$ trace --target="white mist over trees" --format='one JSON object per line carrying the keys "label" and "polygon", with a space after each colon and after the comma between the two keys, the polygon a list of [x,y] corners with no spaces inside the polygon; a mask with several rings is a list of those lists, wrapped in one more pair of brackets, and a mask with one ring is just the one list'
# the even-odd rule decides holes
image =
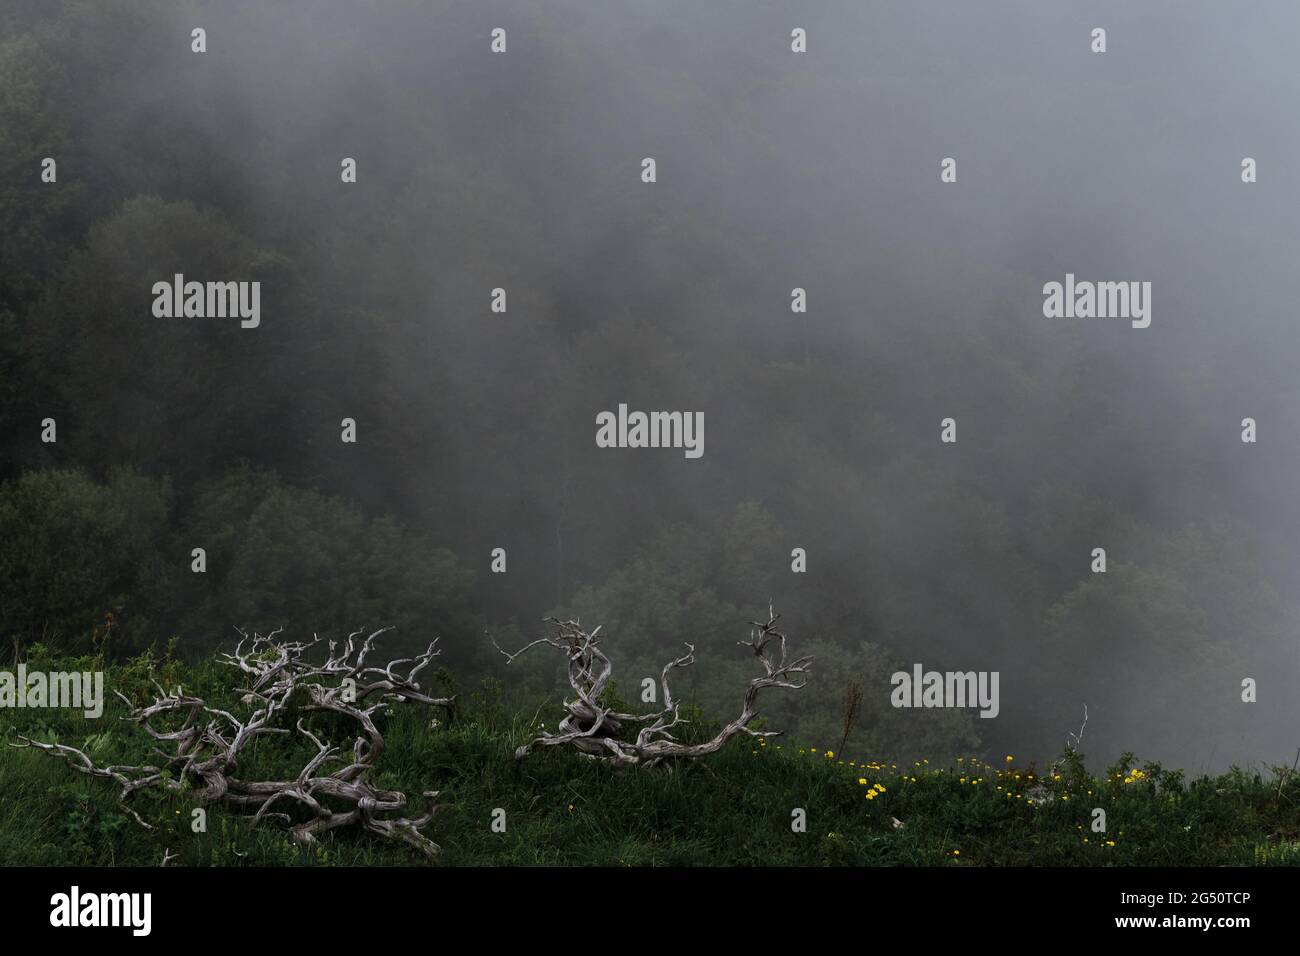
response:
{"label": "white mist over trees", "polygon": [[[862,757],[984,750],[1050,757],[1089,705],[1089,759],[1130,751],[1193,768],[1290,759],[1300,724],[1295,496],[1300,427],[1293,289],[1296,128],[1295,7],[1255,3],[1249,19],[1207,2],[1046,10],[1034,3],[862,5],[846,1],[806,11],[740,3],[395,3],[0,0],[0,578],[6,635],[85,651],[109,629],[123,652],[176,636],[194,654],[229,640],[232,626],[336,629],[391,622],[412,648],[434,636],[462,676],[503,676],[483,632],[533,637],[548,612],[603,626],[626,695],[689,638],[702,662],[677,693],[724,715],[744,669],[733,644],[772,598],[816,662],[806,695],[771,702],[772,720],[810,742],[838,743],[843,686],[858,679],[866,695],[848,750]],[[890,709],[889,673],[919,660],[940,669],[1001,672],[1000,716]],[[1150,327],[1043,318],[1042,285],[1067,275],[1151,282],[1157,306]],[[594,414],[620,406],[699,411],[708,418],[708,454],[597,448]],[[153,318],[151,287],[173,277],[260,282],[260,323]],[[1259,704],[1240,703],[1244,677],[1260,682]],[[1107,27],[1107,53],[1089,51],[1095,25]],[[509,552],[508,573],[488,572],[496,547]],[[960,422],[957,443],[938,440],[944,418]],[[1259,422],[1257,444],[1241,443],[1242,418]],[[357,443],[339,443],[341,419],[357,422]],[[807,29],[807,53],[790,52],[793,28]],[[1258,181],[1242,183],[1242,157],[1257,159]],[[45,156],[58,159],[57,182],[40,181]],[[956,182],[940,181],[945,156],[961,165]],[[39,441],[44,418],[58,422],[58,442]],[[193,547],[207,550],[207,571],[190,571]],[[191,52],[190,30],[206,30],[206,53]],[[794,547],[806,550],[808,572],[791,573]],[[496,26],[508,30],[506,53],[490,51]],[[492,290],[508,289],[508,311],[491,310]],[[806,289],[806,312],[791,312],[792,288]],[[554,687],[550,669],[524,686]]]}

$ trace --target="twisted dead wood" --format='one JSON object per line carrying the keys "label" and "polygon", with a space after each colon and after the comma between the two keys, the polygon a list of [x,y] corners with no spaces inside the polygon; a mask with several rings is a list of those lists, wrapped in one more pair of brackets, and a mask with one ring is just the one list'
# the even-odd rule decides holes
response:
{"label": "twisted dead wood", "polygon": [[[805,683],[791,678],[807,671],[812,661],[811,656],[788,660],[786,635],[775,627],[780,616],[770,610],[766,623],[752,622],[751,639],[737,644],[752,649],[764,672],[749,682],[740,715],[725,726],[709,741],[688,745],[675,740],[671,730],[687,722],[680,714],[680,702],[673,697],[669,678],[672,671],[695,664],[695,645],[684,641],[688,653],[665,664],[661,674],[664,706],[658,711],[642,714],[620,713],[600,703],[612,673],[612,664],[596,640],[601,627],[587,633],[576,620],[546,619],[556,633],[530,643],[512,654],[497,647],[510,663],[533,647],[546,644],[564,653],[568,661],[568,679],[577,699],[563,702],[566,713],[555,733],[546,731],[516,750],[516,759],[524,758],[536,747],[570,746],[586,757],[619,766],[653,766],[672,758],[699,758],[719,751],[732,737],[742,733],[758,737],[778,736],[780,731],[754,731],[747,726],[757,715],[758,693],[771,686],[800,690]],[[624,725],[640,725],[633,740],[621,738]]]}
{"label": "twisted dead wood", "polygon": [[[425,811],[418,817],[387,817],[406,808],[407,798],[403,792],[376,788],[368,779],[386,744],[372,717],[390,704],[408,702],[452,708],[455,698],[436,698],[426,694],[416,678],[439,653],[434,640],[422,654],[380,666],[367,663],[377,638],[391,628],[384,628],[359,641],[363,631],[352,632],[341,649],[330,640],[324,664],[310,665],[304,656],[322,642],[318,636],[308,643],[279,641],[280,629],[266,636],[243,633],[233,654],[223,654],[218,659],[248,675],[250,687],[240,689],[242,702],[251,711],[242,719],[199,698],[154,684],[158,693],[152,704],[138,707],[116,691],[132,712],[122,719],[138,723],[151,738],[169,749],[154,748],[162,760],[158,766],[98,766],[82,751],[69,745],[37,741],[20,735],[17,746],[35,748],[62,758],[76,771],[117,782],[124,810],[143,827],[154,830],[127,802],[135,793],[150,788],[189,793],[202,803],[230,805],[250,813],[255,824],[271,817],[286,823],[295,842],[312,845],[320,833],[355,824],[384,837],[405,841],[431,857],[439,847],[420,831],[432,822],[438,791],[424,791]],[[294,727],[317,750],[292,780],[247,780],[237,775],[240,756],[259,735],[290,735],[292,731],[280,725],[289,711],[291,698],[297,713],[328,712],[343,716],[357,727],[349,754],[313,733],[299,716]],[[175,729],[160,729],[153,721],[166,715]],[[332,762],[345,765],[328,773],[323,768]]]}

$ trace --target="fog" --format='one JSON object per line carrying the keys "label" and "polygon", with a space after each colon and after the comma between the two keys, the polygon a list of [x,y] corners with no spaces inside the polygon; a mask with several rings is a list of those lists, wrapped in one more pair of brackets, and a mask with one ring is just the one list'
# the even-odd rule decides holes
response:
{"label": "fog", "polygon": [[[683,641],[704,635],[698,679],[735,655],[713,610],[735,606],[736,639],[771,598],[795,642],[843,649],[772,713],[800,717],[805,739],[836,725],[842,681],[857,675],[875,706],[889,711],[889,672],[859,667],[864,642],[904,668],[1000,672],[1000,714],[970,721],[980,753],[1051,759],[1089,711],[1083,749],[1098,762],[1126,752],[1195,770],[1290,762],[1297,746],[1297,469],[1300,348],[1292,325],[1300,188],[1288,165],[1299,152],[1296,4],[1186,2],[754,2],[224,1],[186,4],[107,4],[119,32],[98,50],[60,177],[86,179],[81,216],[99,221],[139,194],[219,210],[255,249],[293,262],[264,282],[261,328],[223,330],[221,373],[193,401],[196,457],[168,443],[147,456],[111,441],[89,456],[23,464],[133,465],[186,485],[246,460],[428,535],[475,572],[471,603],[481,625],[444,635],[448,646],[475,644],[474,673],[496,674],[483,630],[529,637],[554,608],[602,616],[612,654],[624,630],[639,633],[626,691]],[[703,413],[705,452],[597,447],[596,414],[627,407]],[[1151,283],[1150,327],[1110,318],[1045,318],[1044,284],[1077,280]],[[144,319],[150,278],[170,280],[176,251],[199,279],[212,257],[157,238],[132,269]],[[272,397],[222,431],[202,432],[208,412],[245,401],[244,375]],[[340,464],[336,422],[355,414],[362,440]],[[747,501],[763,508],[762,533],[740,533],[731,516]],[[106,433],[138,414],[105,389]],[[146,348],[153,326],[134,324],[121,348]],[[868,742],[909,756],[943,735],[899,744]],[[743,668],[717,699],[739,706]],[[357,183],[340,183],[341,158],[356,158]],[[507,574],[488,570],[496,547],[510,554]],[[207,53],[190,52],[191,28],[206,29]],[[488,310],[495,287],[508,291],[507,312]],[[791,52],[792,29],[807,30],[807,53]],[[1242,182],[1242,158],[1257,160],[1258,182]],[[791,312],[792,289],[806,289],[807,313]],[[792,572],[792,548],[806,549],[807,572]],[[1106,52],[1090,50],[1092,28],[1106,29]],[[956,182],[941,182],[941,160],[956,159]],[[1091,571],[1093,548],[1106,548],[1106,573]],[[1244,678],[1258,682],[1258,702],[1242,702]],[[656,182],[642,182],[643,158],[655,158]],[[1257,421],[1258,441],[1241,441],[1246,417]],[[489,49],[496,27],[506,30],[506,52]],[[956,442],[940,441],[945,418],[956,420]]]}

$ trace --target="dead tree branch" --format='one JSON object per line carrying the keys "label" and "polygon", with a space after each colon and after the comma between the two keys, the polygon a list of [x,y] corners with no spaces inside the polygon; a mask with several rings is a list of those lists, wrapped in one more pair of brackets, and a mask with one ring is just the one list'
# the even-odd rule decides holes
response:
{"label": "dead tree branch", "polygon": [[[552,646],[567,656],[569,683],[577,698],[563,703],[566,713],[555,733],[545,732],[516,750],[516,759],[522,759],[537,747],[569,746],[585,756],[617,766],[653,766],[672,758],[694,759],[715,753],[739,733],[762,737],[778,736],[779,732],[758,732],[748,727],[757,714],[758,693],[771,686],[800,690],[805,682],[794,679],[808,670],[812,657],[788,659],[786,637],[776,626],[779,618],[769,607],[769,619],[766,623],[753,622],[750,640],[737,643],[752,650],[764,672],[748,684],[740,716],[724,726],[710,741],[687,745],[676,740],[671,731],[686,722],[671,689],[670,674],[695,663],[695,645],[686,642],[687,653],[665,664],[661,674],[663,708],[646,714],[618,713],[601,702],[612,673],[612,664],[596,640],[600,627],[587,633],[576,620],[546,619],[556,633],[536,640],[512,654],[497,647],[510,663],[527,650],[540,645]],[[625,739],[635,728],[635,739]]]}
{"label": "dead tree branch", "polygon": [[[378,788],[368,779],[386,745],[373,717],[393,703],[408,702],[451,708],[455,698],[433,698],[419,685],[418,676],[439,654],[436,640],[420,655],[379,666],[368,663],[375,641],[387,628],[359,640],[364,631],[351,634],[342,648],[329,641],[324,664],[309,664],[305,655],[321,643],[319,637],[305,643],[278,640],[279,630],[267,636],[242,634],[234,652],[217,658],[247,675],[249,687],[239,689],[248,713],[241,717],[177,689],[168,691],[157,684],[154,702],[138,707],[118,693],[131,712],[122,719],[137,723],[159,745],[160,766],[98,766],[81,750],[64,744],[46,743],[20,735],[18,746],[38,749],[62,758],[80,773],[115,781],[125,811],[146,829],[154,829],[127,802],[138,791],[153,788],[191,794],[202,803],[228,805],[250,813],[254,824],[271,817],[286,823],[295,842],[313,844],[320,833],[352,824],[386,837],[405,841],[431,857],[439,847],[420,832],[433,820],[437,791],[424,791],[425,810],[419,817],[387,817],[407,808],[406,794]],[[316,735],[299,716],[294,728],[316,751],[292,780],[247,780],[238,775],[240,758],[259,735],[292,735],[295,731],[280,725],[291,709],[297,714],[333,713],[350,723],[355,738],[346,750]],[[325,764],[344,764],[328,773]]]}

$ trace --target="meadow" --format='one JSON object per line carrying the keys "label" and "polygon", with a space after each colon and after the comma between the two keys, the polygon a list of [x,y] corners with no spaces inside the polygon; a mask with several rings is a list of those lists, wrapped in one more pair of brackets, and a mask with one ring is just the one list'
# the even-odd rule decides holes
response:
{"label": "meadow", "polygon": [[[60,758],[15,744],[19,735],[79,747],[99,765],[157,763],[150,741],[137,725],[119,720],[128,708],[112,694],[100,720],[66,710],[0,710],[0,863],[12,866],[157,866],[166,852],[172,866],[1039,866],[1300,865],[1300,776],[1290,768],[1239,770],[1195,779],[1129,755],[1103,771],[1088,771],[1084,754],[1068,751],[1046,767],[1020,761],[1013,754],[900,764],[881,756],[841,754],[823,741],[739,737],[713,757],[666,768],[617,770],[559,749],[543,749],[518,762],[513,751],[562,715],[557,701],[511,701],[498,685],[486,682],[460,690],[455,711],[403,704],[375,717],[388,745],[377,765],[376,784],[405,791],[417,807],[423,790],[440,790],[438,811],[425,833],[442,848],[432,861],[406,844],[347,827],[328,832],[313,846],[300,846],[273,820],[255,825],[229,807],[208,807],[205,832],[192,832],[194,800],[185,793],[139,792],[130,804],[156,830],[145,830],[123,810],[115,783],[77,773]],[[211,660],[192,665],[149,655],[107,669],[106,684],[136,702],[151,698],[155,681],[238,708],[238,673]],[[293,778],[313,750],[297,735],[258,738],[239,767],[241,777]],[[46,658],[33,647],[29,667],[92,669],[94,659]],[[692,711],[682,739],[705,739],[717,727],[709,715]],[[1094,830],[1095,808],[1105,810],[1106,831]],[[329,732],[329,718],[314,715],[318,732]],[[434,681],[449,689],[450,677],[440,672]]]}

